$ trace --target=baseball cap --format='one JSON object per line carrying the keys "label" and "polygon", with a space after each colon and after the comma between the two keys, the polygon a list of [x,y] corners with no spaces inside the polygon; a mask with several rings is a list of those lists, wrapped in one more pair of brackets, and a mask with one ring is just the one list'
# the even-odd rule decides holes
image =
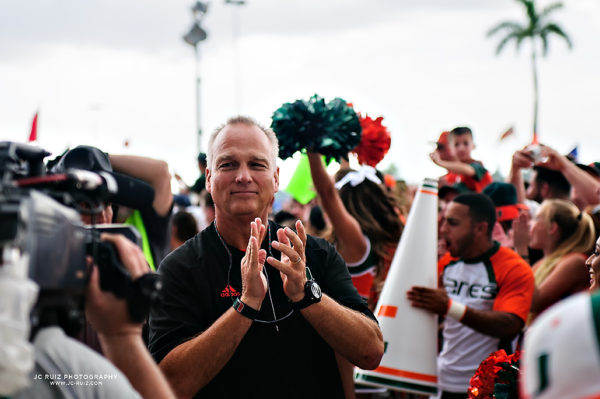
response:
{"label": "baseball cap", "polygon": [[453,193],[457,195],[462,194],[470,193],[474,192],[472,191],[466,187],[463,183],[458,182],[451,185],[443,185],[439,188],[438,193],[438,197],[441,199],[445,199],[445,197],[449,194]]}
{"label": "baseball cap", "polygon": [[589,164],[583,164],[577,163],[576,166],[585,171],[591,175],[596,178],[600,178],[600,162],[593,162]]}
{"label": "baseball cap", "polygon": [[498,222],[506,221],[516,219],[519,215],[519,211],[529,209],[526,205],[517,202],[517,195],[516,188],[511,183],[497,182],[492,182],[482,190],[482,193],[488,196],[493,202],[496,208],[496,218]]}
{"label": "baseball cap", "polygon": [[556,304],[541,314],[528,330],[525,336],[520,385],[522,396],[527,399],[600,399],[600,292],[592,294],[586,292],[574,295]]}
{"label": "baseball cap", "polygon": [[447,131],[445,131],[441,133],[436,143],[438,147],[448,147],[448,138],[449,132]]}

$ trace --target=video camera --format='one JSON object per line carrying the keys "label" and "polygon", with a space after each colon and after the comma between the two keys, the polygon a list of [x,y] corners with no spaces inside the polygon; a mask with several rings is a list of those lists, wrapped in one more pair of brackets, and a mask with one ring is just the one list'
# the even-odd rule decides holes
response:
{"label": "video camera", "polygon": [[133,321],[140,322],[144,320],[150,308],[158,303],[161,286],[158,274],[149,273],[133,281],[130,274],[119,259],[117,251],[113,244],[100,240],[100,232],[105,231],[123,230],[129,238],[139,239],[139,233],[131,226],[108,225],[101,228],[83,225],[79,212],[93,213],[102,211],[103,204],[118,191],[118,185],[111,174],[103,172],[96,173],[84,170],[70,169],[62,173],[46,174],[43,160],[50,153],[40,148],[25,144],[10,142],[0,142],[0,250],[3,264],[23,257],[27,257],[28,277],[39,285],[40,295],[32,313],[31,322],[32,331],[47,325],[58,324],[69,334],[74,334],[83,324],[83,300],[91,269],[85,258],[90,255],[99,268],[101,289],[127,300],[130,316]]}

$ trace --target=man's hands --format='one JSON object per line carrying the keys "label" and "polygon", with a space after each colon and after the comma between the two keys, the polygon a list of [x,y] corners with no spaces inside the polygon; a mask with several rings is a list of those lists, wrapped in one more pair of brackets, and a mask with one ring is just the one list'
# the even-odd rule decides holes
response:
{"label": "man's hands", "polygon": [[[86,294],[86,316],[98,334],[107,337],[129,335],[141,335],[142,324],[132,322],[130,319],[126,300],[117,298],[111,293],[104,292],[100,289],[99,278],[99,271],[96,265],[94,265]],[[101,234],[101,239],[113,243],[116,247],[121,261],[130,273],[133,280],[148,272],[149,268],[142,252],[138,247],[122,235],[105,234]]]}
{"label": "man's hands", "polygon": [[419,308],[438,315],[443,316],[447,313],[449,300],[446,292],[444,288],[434,289],[425,287],[413,286],[407,293],[407,297],[413,307]]}
{"label": "man's hands", "polygon": [[269,256],[267,262],[280,271],[283,284],[284,291],[288,298],[293,302],[297,302],[303,299],[305,295],[304,290],[304,285],[307,280],[305,266],[306,268],[306,260],[305,251],[307,236],[303,225],[301,221],[297,221],[296,226],[297,234],[293,232],[290,228],[280,229],[277,232],[278,241],[273,241],[271,246],[282,253],[281,261]]}
{"label": "man's hands", "polygon": [[263,272],[264,264],[266,257],[266,251],[259,248],[265,235],[266,229],[260,218],[256,218],[251,224],[251,233],[247,248],[246,253],[241,262],[242,292],[241,301],[255,310],[260,310],[261,305],[267,290],[267,282],[266,277]]}
{"label": "man's hands", "polygon": [[534,158],[532,152],[526,146],[525,148],[517,151],[513,154],[512,161],[512,169],[516,170],[529,168],[534,165]]}

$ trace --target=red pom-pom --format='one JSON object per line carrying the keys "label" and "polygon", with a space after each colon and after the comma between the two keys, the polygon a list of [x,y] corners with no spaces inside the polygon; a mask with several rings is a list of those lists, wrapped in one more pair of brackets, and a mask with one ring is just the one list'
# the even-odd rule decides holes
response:
{"label": "red pom-pom", "polygon": [[361,165],[365,164],[374,167],[380,162],[387,153],[391,144],[391,135],[387,128],[381,124],[384,117],[379,117],[374,120],[369,117],[370,116],[363,117],[359,114],[360,123],[362,128],[362,133],[361,140],[358,146],[352,151],[358,155],[358,160]]}

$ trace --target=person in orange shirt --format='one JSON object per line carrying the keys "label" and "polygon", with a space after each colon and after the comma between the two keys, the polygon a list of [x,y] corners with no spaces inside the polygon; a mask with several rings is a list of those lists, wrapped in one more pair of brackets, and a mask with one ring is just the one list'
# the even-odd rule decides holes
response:
{"label": "person in orange shirt", "polygon": [[470,379],[482,361],[493,351],[504,348],[508,353],[512,353],[512,341],[522,329],[530,309],[534,290],[534,278],[530,267],[517,253],[492,240],[492,232],[496,219],[496,210],[492,201],[484,194],[463,194],[458,196],[448,205],[442,222],[441,233],[449,252],[441,258],[438,264],[442,288],[413,287],[406,294],[412,306],[445,317],[443,332],[443,346],[438,358],[438,398],[445,399],[467,398]]}

